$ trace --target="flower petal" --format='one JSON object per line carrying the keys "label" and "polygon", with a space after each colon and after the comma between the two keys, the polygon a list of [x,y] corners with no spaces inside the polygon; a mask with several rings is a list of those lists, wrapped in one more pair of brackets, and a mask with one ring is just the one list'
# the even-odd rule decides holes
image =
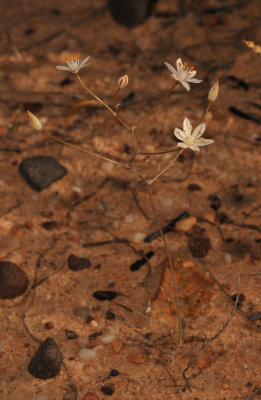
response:
{"label": "flower petal", "polygon": [[199,139],[199,141],[198,139],[196,143],[197,145],[198,146],[204,146],[214,143],[214,140],[210,139]]}
{"label": "flower petal", "polygon": [[176,65],[178,74],[183,67],[183,64],[181,58],[179,58],[178,60],[177,58]]}
{"label": "flower petal", "polygon": [[204,132],[206,128],[206,124],[205,123],[201,123],[201,124],[197,126],[194,130],[192,135],[195,140],[197,140],[201,137]]}
{"label": "flower petal", "polygon": [[180,80],[181,83],[189,93],[190,90],[190,87],[188,83],[183,80]]}
{"label": "flower petal", "polygon": [[88,61],[90,58],[90,56],[87,57],[81,62],[79,67],[82,68],[86,66],[88,65],[86,65]]}
{"label": "flower petal", "polygon": [[187,80],[186,78],[187,82],[197,83],[201,83],[203,81],[198,79],[192,78],[187,78]]}
{"label": "flower petal", "polygon": [[200,149],[195,145],[190,145],[189,148],[194,151],[200,151]]}
{"label": "flower petal", "polygon": [[187,73],[189,78],[192,78],[196,75],[197,71],[195,70],[191,71],[187,71],[189,72]]}
{"label": "flower petal", "polygon": [[188,118],[185,118],[183,122],[183,132],[185,137],[190,136],[191,134],[191,124]]}
{"label": "flower petal", "polygon": [[176,145],[179,147],[183,148],[187,148],[190,147],[186,144],[182,142],[181,142]]}
{"label": "flower petal", "polygon": [[169,70],[174,74],[174,73],[178,73],[177,72],[173,66],[169,63],[168,62],[164,62],[164,63]]}
{"label": "flower petal", "polygon": [[184,140],[186,136],[182,130],[178,128],[175,128],[174,133],[175,136],[179,139],[183,141],[184,141]]}
{"label": "flower petal", "polygon": [[62,70],[70,71],[70,68],[65,66],[56,66],[57,69]]}

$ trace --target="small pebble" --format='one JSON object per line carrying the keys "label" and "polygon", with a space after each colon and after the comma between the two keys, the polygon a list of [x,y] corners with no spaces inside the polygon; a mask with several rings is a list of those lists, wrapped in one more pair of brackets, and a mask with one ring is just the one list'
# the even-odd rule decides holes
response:
{"label": "small pebble", "polygon": [[44,324],[46,330],[50,330],[54,328],[54,326],[52,322],[46,322],[45,325]]}
{"label": "small pebble", "polygon": [[106,311],[105,315],[105,319],[108,320],[113,320],[115,319],[115,315],[112,311],[108,310],[109,311]]}
{"label": "small pebble", "polygon": [[21,269],[15,264],[11,262],[7,261],[0,261],[0,298],[5,299],[10,299],[15,298],[23,294],[27,289],[29,282],[27,276],[22,269]]}
{"label": "small pebble", "polygon": [[204,212],[203,219],[204,219],[209,222],[211,223],[215,223],[216,217],[216,215],[214,211],[212,210],[207,211],[205,214]]}
{"label": "small pebble", "polygon": [[85,318],[87,319],[89,315],[89,311],[88,307],[84,306],[78,306],[80,307],[75,307],[73,311],[73,314],[76,316],[80,317]]}
{"label": "small pebble", "polygon": [[103,171],[107,172],[108,173],[112,172],[114,168],[114,166],[112,162],[104,162],[101,167],[102,167]]}
{"label": "small pebble", "polygon": [[136,243],[140,243],[143,242],[143,241],[146,236],[147,235],[142,232],[137,232],[133,234],[132,237],[132,241]]}
{"label": "small pebble", "polygon": [[87,392],[84,396],[82,400],[100,400],[100,397],[97,395],[93,393],[89,392]]}
{"label": "small pebble", "polygon": [[74,271],[78,271],[83,270],[90,267],[91,264],[88,258],[81,258],[74,255],[70,255],[68,259],[68,266],[70,270]]}
{"label": "small pebble", "polygon": [[62,178],[67,172],[66,168],[61,165],[57,160],[50,156],[41,155],[24,159],[21,163],[19,167],[19,171],[29,186],[36,191],[40,191],[50,186],[54,182]]}
{"label": "small pebble", "polygon": [[62,359],[59,349],[54,340],[50,337],[40,344],[34,355],[31,360],[28,366],[28,370],[30,374],[37,378],[42,379],[49,379],[55,377],[59,373]]}
{"label": "small pebble", "polygon": [[118,370],[116,369],[112,369],[110,372],[110,376],[114,377],[119,375],[120,374]]}
{"label": "small pebble", "polygon": [[224,253],[224,257],[226,262],[230,264],[232,262],[232,258],[231,254],[227,253]]}
{"label": "small pebble", "polygon": [[118,339],[116,339],[112,341],[112,346],[115,354],[119,354],[121,351],[123,347],[123,343],[122,340]]}
{"label": "small pebble", "polygon": [[104,344],[108,344],[112,342],[116,337],[113,335],[110,335],[102,337],[100,339]]}
{"label": "small pebble", "polygon": [[189,184],[188,186],[188,190],[193,191],[200,191],[201,189],[201,187],[199,185],[195,184],[191,183],[193,184]]}
{"label": "small pebble", "polygon": [[125,222],[128,223],[133,223],[134,222],[134,218],[131,214],[127,214],[124,218]]}
{"label": "small pebble", "polygon": [[78,336],[74,331],[70,330],[65,330],[66,335],[69,340],[76,339]]}
{"label": "small pebble", "polygon": [[183,219],[177,222],[175,226],[175,229],[185,232],[187,232],[196,224],[197,220],[195,217],[191,216],[190,217]]}
{"label": "small pebble", "polygon": [[216,211],[220,208],[222,203],[219,197],[214,194],[211,195],[207,198],[212,201],[211,202],[210,205],[213,210]]}
{"label": "small pebble", "polygon": [[83,348],[79,350],[79,354],[80,358],[84,359],[85,360],[90,360],[96,358],[96,351],[92,349],[84,348]]}
{"label": "small pebble", "polygon": [[115,391],[114,384],[105,384],[107,385],[103,385],[101,388],[101,392],[105,395],[112,396]]}
{"label": "small pebble", "polygon": [[189,249],[193,257],[202,258],[206,256],[211,248],[211,243],[209,239],[210,238],[197,236],[191,236],[189,240]]}
{"label": "small pebble", "polygon": [[108,290],[106,291],[100,290],[93,293],[93,297],[101,301],[109,300],[110,301],[114,299],[117,295],[117,293],[113,291]]}
{"label": "small pebble", "polygon": [[199,357],[196,362],[196,364],[199,369],[204,369],[210,366],[211,364],[211,357],[209,352],[205,351],[199,356]]}

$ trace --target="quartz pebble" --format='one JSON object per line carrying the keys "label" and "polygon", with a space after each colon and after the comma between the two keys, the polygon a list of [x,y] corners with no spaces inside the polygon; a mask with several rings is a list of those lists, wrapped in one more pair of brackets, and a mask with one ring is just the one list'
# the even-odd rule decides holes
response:
{"label": "quartz pebble", "polygon": [[190,231],[192,227],[196,224],[197,220],[195,217],[191,216],[190,217],[183,219],[177,222],[175,227],[176,229],[181,231],[186,232]]}
{"label": "quartz pebble", "polygon": [[140,243],[143,242],[144,239],[146,235],[144,234],[146,233],[141,232],[137,232],[133,234],[132,237],[132,241],[136,243]]}
{"label": "quartz pebble", "polygon": [[29,282],[27,276],[22,269],[21,269],[15,264],[11,262],[7,261],[0,261],[0,298],[5,299],[10,299],[15,298],[23,294],[27,289]]}
{"label": "quartz pebble", "polygon": [[87,360],[94,359],[96,356],[96,351],[92,349],[84,348],[83,348],[79,350],[79,354],[80,358],[85,359],[83,360]]}

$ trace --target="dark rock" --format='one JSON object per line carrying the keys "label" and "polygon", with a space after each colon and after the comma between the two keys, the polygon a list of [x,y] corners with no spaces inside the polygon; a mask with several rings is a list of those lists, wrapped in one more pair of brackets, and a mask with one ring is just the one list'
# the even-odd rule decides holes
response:
{"label": "dark rock", "polygon": [[66,335],[69,340],[75,339],[79,336],[73,331],[69,330],[65,330]]}
{"label": "dark rock", "polygon": [[[162,231],[164,235],[165,234],[169,232],[173,232],[176,224],[177,222],[190,216],[191,215],[187,212],[183,212],[166,225],[162,227]],[[160,231],[161,230],[158,230],[153,232],[144,238],[144,243],[149,243],[161,236]]]}
{"label": "dark rock", "polygon": [[189,240],[189,249],[193,257],[202,258],[206,256],[211,248],[211,243],[209,238],[205,237],[196,236],[192,236]]}
{"label": "dark rock", "polygon": [[150,12],[152,0],[108,0],[108,6],[111,13],[113,17],[118,23],[127,27],[132,27],[143,23],[143,22],[148,16]]}
{"label": "dark rock", "polygon": [[75,308],[74,307],[73,314],[79,317],[85,318],[87,319],[89,315],[89,311],[88,307],[84,306],[80,306]]}
{"label": "dark rock", "polygon": [[130,267],[131,272],[132,271],[136,271],[140,269],[154,254],[154,252],[153,251],[149,251],[149,252],[145,254],[145,256],[140,259],[136,260]]}
{"label": "dark rock", "polygon": [[68,259],[68,266],[70,270],[75,271],[79,271],[90,267],[91,264],[88,258],[81,258],[74,255],[70,255]]}
{"label": "dark rock", "polygon": [[54,182],[62,178],[67,172],[66,168],[59,164],[57,160],[50,156],[36,156],[24,159],[21,163],[19,167],[19,171],[26,181],[31,188],[37,191],[40,191],[50,186]]}
{"label": "dark rock", "polygon": [[11,299],[19,296],[23,294],[27,289],[29,281],[26,275],[23,270],[13,263],[8,261],[0,261],[0,298],[7,299]]}
{"label": "dark rock", "polygon": [[116,369],[112,369],[110,372],[110,376],[113,377],[118,376],[120,374],[118,370]]}
{"label": "dark rock", "polygon": [[89,340],[91,341],[97,339],[97,337],[101,336],[102,335],[102,331],[97,331],[99,332],[95,332],[89,335]]}
{"label": "dark rock", "polygon": [[42,223],[41,227],[45,229],[46,230],[51,230],[57,227],[57,222],[55,221],[47,221],[43,223]]}
{"label": "dark rock", "polygon": [[108,320],[113,320],[117,317],[115,315],[112,311],[108,310],[109,311],[106,311],[105,315],[105,319]]}
{"label": "dark rock", "polygon": [[195,184],[191,183],[193,184],[189,184],[188,186],[188,190],[193,191],[200,191],[201,189],[201,187],[199,185]]}
{"label": "dark rock", "polygon": [[115,391],[115,389],[114,384],[105,384],[107,385],[103,385],[101,388],[101,392],[105,395],[107,395],[112,396]]}
{"label": "dark rock", "polygon": [[37,378],[42,379],[50,379],[54,377],[59,373],[62,359],[59,349],[54,340],[50,337],[40,344],[40,345],[36,351],[28,366],[28,370],[30,374]]}
{"label": "dark rock", "polygon": [[93,293],[93,297],[101,301],[109,300],[110,301],[114,299],[117,295],[117,293],[113,291],[107,290],[109,291],[107,291],[100,290]]}
{"label": "dark rock", "polygon": [[214,194],[211,195],[207,198],[212,201],[211,202],[210,205],[213,210],[216,211],[219,209],[222,203],[219,197]]}

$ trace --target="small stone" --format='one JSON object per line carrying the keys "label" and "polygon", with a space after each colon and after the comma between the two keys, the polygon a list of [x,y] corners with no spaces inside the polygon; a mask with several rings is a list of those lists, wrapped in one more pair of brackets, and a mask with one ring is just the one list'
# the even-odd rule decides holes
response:
{"label": "small stone", "polygon": [[110,372],[110,376],[113,377],[118,376],[120,374],[118,370],[116,369],[112,369]]}
{"label": "small stone", "polygon": [[62,359],[59,349],[54,340],[50,337],[40,344],[34,355],[31,360],[28,366],[28,370],[30,374],[37,378],[42,379],[49,379],[55,377],[59,373]]}
{"label": "small stone", "polygon": [[192,236],[189,240],[189,249],[193,257],[202,258],[206,256],[211,248],[211,243],[209,238],[205,237],[196,236]]}
{"label": "small stone", "polygon": [[108,344],[110,343],[116,338],[115,335],[110,335],[102,337],[100,339],[104,344]]}
{"label": "small stone", "polygon": [[15,264],[11,262],[7,261],[0,261],[0,298],[5,299],[10,299],[15,298],[23,294],[27,289],[29,282],[27,276],[22,269],[21,269]]}
{"label": "small stone", "polygon": [[55,221],[47,221],[43,223],[42,223],[41,227],[45,229],[46,230],[51,230],[57,228],[57,222]]}
{"label": "small stone", "polygon": [[178,230],[185,232],[187,232],[196,224],[197,220],[195,217],[191,216],[190,217],[183,219],[177,222],[175,228]]}
{"label": "small stone", "polygon": [[97,395],[93,393],[89,392],[87,392],[84,396],[82,400],[100,400],[100,397]]}
{"label": "small stone", "polygon": [[115,391],[115,389],[114,384],[110,383],[110,384],[103,385],[101,388],[102,393],[105,395],[107,395],[112,396]]}
{"label": "small stone", "polygon": [[56,159],[50,156],[40,155],[42,156],[36,156],[24,159],[21,163],[19,167],[19,171],[26,181],[29,186],[33,189],[37,191],[41,191],[50,186],[54,182],[62,178],[67,172],[66,168],[61,165]]}
{"label": "small stone", "polygon": [[78,336],[74,331],[70,330],[65,330],[66,335],[69,340],[76,339]]}
{"label": "small stone", "polygon": [[108,320],[113,320],[115,319],[115,315],[112,311],[108,310],[109,311],[106,311],[105,315],[105,319]]}
{"label": "small stone", "polygon": [[210,205],[213,210],[216,211],[219,209],[222,203],[219,197],[214,194],[211,195],[207,198],[212,201],[211,202]]}
{"label": "small stone", "polygon": [[200,369],[204,369],[210,366],[211,364],[211,357],[209,352],[205,351],[203,351],[203,352],[199,357],[196,362],[197,367]]}
{"label": "small stone", "polygon": [[193,191],[200,191],[201,189],[201,187],[199,185],[195,184],[191,183],[193,184],[189,184],[188,186],[188,190]]}
{"label": "small stone", "polygon": [[141,351],[136,353],[131,353],[128,358],[128,359],[130,362],[135,364],[139,364],[143,363],[144,359],[142,352]]}
{"label": "small stone", "polygon": [[133,234],[132,237],[132,241],[136,243],[140,243],[143,242],[144,239],[146,235],[144,234],[146,233],[141,232],[137,232]]}
{"label": "small stone", "polygon": [[79,350],[79,354],[80,358],[85,359],[83,360],[88,360],[96,358],[96,354],[95,350],[89,349],[87,348],[83,348]]}
{"label": "small stone", "polygon": [[106,300],[110,301],[114,299],[117,295],[117,293],[113,291],[108,290],[106,291],[100,290],[93,293],[93,297],[101,301],[105,301]]}
{"label": "small stone", "polygon": [[54,328],[54,326],[52,322],[46,322],[45,325],[44,324],[46,330],[50,330]]}
{"label": "small stone", "polygon": [[123,343],[122,340],[118,339],[116,339],[112,341],[112,346],[115,354],[119,354],[121,351],[123,347]]}
{"label": "small stone", "polygon": [[89,315],[89,311],[88,307],[84,306],[78,306],[80,307],[75,307],[73,311],[73,314],[79,317],[85,318],[87,319]]}
{"label": "small stone", "polygon": [[214,211],[212,210],[207,211],[205,214],[204,212],[203,219],[211,223],[215,223],[216,217],[216,215]]}
{"label": "small stone", "polygon": [[90,267],[91,264],[88,258],[81,258],[74,255],[70,255],[68,259],[68,266],[70,270],[74,271],[78,271],[83,270]]}

